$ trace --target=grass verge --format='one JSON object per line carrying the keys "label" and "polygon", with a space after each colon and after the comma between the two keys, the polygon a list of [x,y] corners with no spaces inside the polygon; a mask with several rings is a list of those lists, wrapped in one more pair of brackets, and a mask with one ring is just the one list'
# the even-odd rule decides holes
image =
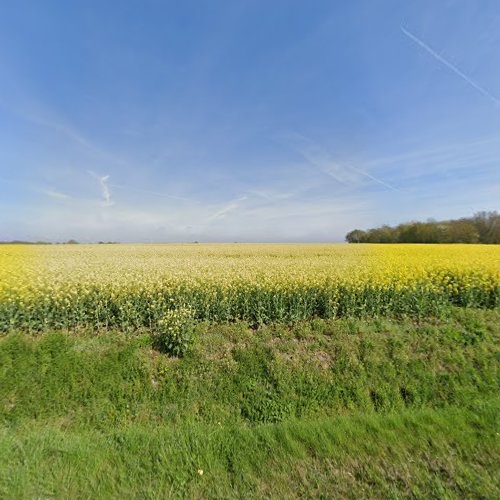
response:
{"label": "grass verge", "polygon": [[493,498],[499,494],[498,389],[500,310],[453,309],[447,319],[408,320],[374,319],[315,320],[291,325],[275,324],[253,330],[243,323],[224,325],[199,324],[192,350],[179,360],[152,351],[148,335],[126,335],[118,332],[73,334],[54,332],[36,336],[9,334],[0,339],[0,498],[76,497],[251,497],[326,496],[362,497],[433,496]]}
{"label": "grass verge", "polygon": [[351,498],[412,496],[417,497],[494,498],[499,492],[497,415],[500,408],[498,401],[491,401],[470,409],[449,408],[437,410],[427,409],[388,414],[352,415],[247,427],[236,425],[221,427],[201,424],[179,427],[155,427],[136,425],[103,433],[95,431],[66,432],[49,426],[22,428],[0,431],[0,497],[5,498],[118,498],[161,498],[177,496],[222,498],[245,497],[347,497]]}

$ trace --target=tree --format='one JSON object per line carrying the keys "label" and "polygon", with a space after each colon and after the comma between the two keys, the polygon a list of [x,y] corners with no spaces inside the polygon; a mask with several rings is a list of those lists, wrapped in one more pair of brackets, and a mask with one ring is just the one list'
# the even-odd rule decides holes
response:
{"label": "tree", "polygon": [[482,211],[483,212],[478,212],[473,216],[472,220],[479,234],[479,239],[481,243],[485,243],[500,244],[500,215],[495,211],[490,212]]}
{"label": "tree", "polygon": [[358,229],[356,229],[346,234],[345,240],[349,243],[361,243],[365,242],[362,240],[366,239],[366,232]]}
{"label": "tree", "polygon": [[346,234],[346,240],[350,243],[479,243],[500,244],[500,216],[496,211],[490,212],[477,212],[473,217],[442,221],[436,221],[430,218],[425,222],[418,222],[414,221],[400,224],[394,227],[386,225],[364,231],[356,229]]}
{"label": "tree", "polygon": [[479,243],[479,233],[476,227],[472,221],[465,219],[458,220],[450,221],[447,227],[446,235],[447,237],[447,242],[452,243]]}

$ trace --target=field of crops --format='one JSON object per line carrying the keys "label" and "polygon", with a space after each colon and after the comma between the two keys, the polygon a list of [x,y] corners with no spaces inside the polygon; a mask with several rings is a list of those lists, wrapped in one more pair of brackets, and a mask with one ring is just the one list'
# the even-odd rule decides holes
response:
{"label": "field of crops", "polygon": [[187,245],[7,245],[0,247],[0,331],[18,329],[33,330],[86,327],[94,329],[113,328],[135,329],[154,325],[173,309],[188,308],[196,319],[220,322],[243,320],[255,324],[306,319],[389,314],[424,316],[436,314],[449,305],[493,308],[500,304],[500,250],[499,246],[462,245],[324,245],[191,244]]}
{"label": "field of crops", "polygon": [[256,498],[365,498],[370,497],[497,498],[500,490],[498,432],[498,365],[500,329],[500,247],[491,245],[270,245],[261,244],[107,245],[0,245],[0,498]]}

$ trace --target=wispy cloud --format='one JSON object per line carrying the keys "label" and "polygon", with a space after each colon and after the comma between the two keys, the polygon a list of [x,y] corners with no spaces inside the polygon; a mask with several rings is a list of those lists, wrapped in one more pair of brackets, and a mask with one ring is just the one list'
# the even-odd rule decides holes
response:
{"label": "wispy cloud", "polygon": [[248,194],[261,198],[271,203],[289,199],[294,197],[297,193],[297,191],[282,192],[270,189],[267,186],[266,188],[248,189]]}
{"label": "wispy cloud", "polygon": [[111,199],[111,195],[108,183],[110,176],[108,175],[101,176],[90,170],[87,172],[93,177],[99,181],[104,206],[110,206],[114,204]]}
{"label": "wispy cloud", "polygon": [[51,198],[57,200],[67,200],[71,198],[70,196],[64,193],[51,189],[47,189],[43,191],[45,195],[46,195]]}
{"label": "wispy cloud", "polygon": [[295,148],[308,163],[317,168],[325,174],[333,178],[337,181],[348,186],[360,186],[362,177],[393,191],[397,191],[396,188],[387,182],[360,168],[353,166],[351,162],[340,161],[334,160],[326,150],[308,138],[300,134],[293,135],[300,140],[295,141]]}
{"label": "wispy cloud", "polygon": [[245,195],[232,201],[211,215],[207,219],[208,222],[218,219],[224,218],[227,214],[236,210],[240,207],[242,202],[249,198]]}
{"label": "wispy cloud", "polygon": [[363,164],[370,167],[397,163],[400,165],[407,162],[437,160],[442,161],[443,158],[451,157],[455,160],[463,156],[469,151],[484,151],[486,145],[491,145],[500,144],[500,136],[496,135],[491,137],[482,138],[468,142],[455,142],[432,148],[427,148],[423,147],[407,151],[374,158],[363,161]]}
{"label": "wispy cloud", "polygon": [[121,165],[125,164],[124,160],[115,154],[104,149],[89,138],[76,127],[61,116],[57,111],[46,105],[35,100],[29,100],[5,104],[1,102],[7,109],[29,123],[48,130],[69,141],[93,156],[106,162]]}
{"label": "wispy cloud", "polygon": [[405,193],[413,189],[428,189],[427,184],[432,177],[432,183],[447,183],[451,177],[467,177],[471,183],[477,182],[480,176],[484,176],[492,178],[497,178],[500,137],[491,137],[468,142],[457,143],[453,142],[439,147],[414,149],[405,152],[401,150],[385,156],[360,158],[358,162],[366,168],[372,168],[376,166],[378,171],[389,177],[398,179],[398,186],[404,187]]}
{"label": "wispy cloud", "polygon": [[348,166],[348,168],[373,181],[389,189],[395,191],[399,191],[395,187],[380,179],[364,171],[352,166]]}
{"label": "wispy cloud", "polygon": [[61,122],[51,120],[31,112],[20,112],[19,114],[26,120],[32,123],[52,130],[63,135],[82,146],[93,151],[100,151],[84,137],[70,126]]}
{"label": "wispy cloud", "polygon": [[164,198],[172,199],[186,202],[197,203],[197,200],[181,196],[173,195],[166,193],[145,189],[132,187],[128,185],[110,183],[109,186],[110,187],[121,189],[128,191],[145,194],[157,197]]}
{"label": "wispy cloud", "polygon": [[409,38],[415,43],[428,52],[432,56],[448,68],[474,88],[497,105],[500,105],[500,100],[498,99],[483,87],[477,83],[450,62],[444,58],[438,53],[423,41],[402,26],[400,28],[403,34]]}

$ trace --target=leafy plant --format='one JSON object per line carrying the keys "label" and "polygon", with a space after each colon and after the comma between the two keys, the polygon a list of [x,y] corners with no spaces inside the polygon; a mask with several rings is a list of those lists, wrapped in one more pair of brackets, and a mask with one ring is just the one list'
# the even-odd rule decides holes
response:
{"label": "leafy plant", "polygon": [[193,316],[193,311],[189,308],[183,307],[176,309],[167,311],[162,318],[158,321],[156,329],[153,329],[151,333],[153,347],[158,350],[172,356],[182,357],[189,349],[193,340],[195,322]]}

